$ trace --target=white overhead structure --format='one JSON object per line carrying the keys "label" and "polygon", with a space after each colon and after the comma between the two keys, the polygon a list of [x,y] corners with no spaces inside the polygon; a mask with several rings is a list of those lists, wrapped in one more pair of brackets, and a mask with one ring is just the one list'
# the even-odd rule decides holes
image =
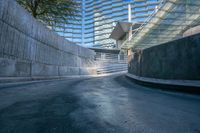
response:
{"label": "white overhead structure", "polygon": [[131,16],[132,18],[132,13],[131,9],[132,11],[131,7],[131,3],[129,3],[128,6],[128,22],[131,22],[132,21]]}
{"label": "white overhead structure", "polygon": [[123,49],[128,49],[132,48],[137,49],[143,49],[157,45],[177,39],[182,37],[183,32],[190,28],[200,24],[200,0],[163,0],[160,5],[156,8],[154,12],[136,31],[134,30],[130,41],[126,40],[121,47]]}
{"label": "white overhead structure", "polygon": [[115,39],[116,40],[120,40],[120,38],[122,38],[125,34],[129,32],[130,28],[134,25],[132,23],[128,22],[118,22],[111,33],[109,38]]}

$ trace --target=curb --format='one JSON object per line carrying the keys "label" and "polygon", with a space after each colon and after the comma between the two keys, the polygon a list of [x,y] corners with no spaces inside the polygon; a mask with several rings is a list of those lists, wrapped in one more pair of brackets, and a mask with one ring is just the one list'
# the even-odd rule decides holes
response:
{"label": "curb", "polygon": [[175,80],[161,79],[149,78],[137,76],[129,73],[127,73],[126,76],[127,77],[129,78],[138,84],[150,87],[154,87],[156,88],[165,90],[170,91],[175,91],[191,93],[196,94],[200,94],[200,80]]}

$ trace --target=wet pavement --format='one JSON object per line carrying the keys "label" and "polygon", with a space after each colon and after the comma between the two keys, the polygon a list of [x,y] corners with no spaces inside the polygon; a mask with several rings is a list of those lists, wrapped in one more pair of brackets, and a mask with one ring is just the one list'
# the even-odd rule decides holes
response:
{"label": "wet pavement", "polygon": [[0,133],[200,133],[200,96],[198,96],[187,94],[163,91],[138,85],[134,83],[122,75],[116,75],[114,76],[91,78],[79,78],[51,81],[47,81],[36,83],[32,83],[16,85],[10,85],[0,86]]}

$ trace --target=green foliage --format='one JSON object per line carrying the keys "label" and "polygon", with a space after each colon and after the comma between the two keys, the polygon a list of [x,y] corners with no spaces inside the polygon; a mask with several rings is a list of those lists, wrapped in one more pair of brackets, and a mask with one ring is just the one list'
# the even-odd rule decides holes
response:
{"label": "green foliage", "polygon": [[67,23],[69,19],[75,19],[75,17],[77,14],[77,8],[79,8],[77,3],[73,0],[18,0],[16,1],[32,14],[32,16],[51,26],[56,25],[63,24]]}

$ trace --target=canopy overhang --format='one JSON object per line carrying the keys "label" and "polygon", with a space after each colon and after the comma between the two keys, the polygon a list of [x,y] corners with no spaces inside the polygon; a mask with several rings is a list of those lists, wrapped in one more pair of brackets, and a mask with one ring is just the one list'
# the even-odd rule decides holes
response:
{"label": "canopy overhang", "polygon": [[196,26],[200,24],[200,0],[163,0],[159,6],[159,9],[152,14],[137,30],[133,30],[133,34],[131,38],[131,40],[126,40],[122,46],[121,47],[121,48],[126,49],[134,48],[135,49],[143,49],[157,45],[170,41],[177,39],[182,37],[184,32],[190,28]]}
{"label": "canopy overhang", "polygon": [[109,38],[111,38],[115,40],[120,40],[128,31],[129,33],[130,28],[132,25],[132,23],[126,22],[118,22],[114,28]]}

